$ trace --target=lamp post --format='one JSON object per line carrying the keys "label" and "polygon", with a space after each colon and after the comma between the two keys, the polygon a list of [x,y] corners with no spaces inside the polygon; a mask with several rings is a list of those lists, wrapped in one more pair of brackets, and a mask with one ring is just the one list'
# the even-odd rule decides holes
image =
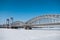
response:
{"label": "lamp post", "polygon": [[11,21],[11,28],[13,24],[13,17],[10,17]]}
{"label": "lamp post", "polygon": [[9,19],[7,19],[7,28],[9,28]]}
{"label": "lamp post", "polygon": [[13,17],[10,18],[12,22],[13,24]]}

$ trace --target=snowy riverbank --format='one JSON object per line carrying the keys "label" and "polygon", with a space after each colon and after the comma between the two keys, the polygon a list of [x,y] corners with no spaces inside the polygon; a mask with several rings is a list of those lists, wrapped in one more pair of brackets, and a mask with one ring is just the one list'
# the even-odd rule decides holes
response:
{"label": "snowy riverbank", "polygon": [[0,29],[0,40],[60,40],[60,31],[58,30],[28,30],[20,29],[22,30],[16,29]]}

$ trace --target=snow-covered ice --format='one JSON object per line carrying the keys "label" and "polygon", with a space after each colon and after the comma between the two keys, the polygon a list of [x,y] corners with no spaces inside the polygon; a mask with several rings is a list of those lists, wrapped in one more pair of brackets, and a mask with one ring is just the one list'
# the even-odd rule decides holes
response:
{"label": "snow-covered ice", "polygon": [[58,30],[28,30],[20,29],[22,30],[16,29],[0,29],[0,40],[60,40],[60,31]]}

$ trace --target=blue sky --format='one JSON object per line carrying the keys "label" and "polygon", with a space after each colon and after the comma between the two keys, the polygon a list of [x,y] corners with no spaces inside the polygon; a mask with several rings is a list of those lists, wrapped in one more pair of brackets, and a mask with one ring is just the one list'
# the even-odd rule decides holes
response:
{"label": "blue sky", "polygon": [[17,20],[22,21],[26,21],[34,17],[45,14],[60,14],[60,0],[0,0],[0,24],[1,24],[6,22],[6,18],[13,17],[14,17],[14,21],[19,21]]}

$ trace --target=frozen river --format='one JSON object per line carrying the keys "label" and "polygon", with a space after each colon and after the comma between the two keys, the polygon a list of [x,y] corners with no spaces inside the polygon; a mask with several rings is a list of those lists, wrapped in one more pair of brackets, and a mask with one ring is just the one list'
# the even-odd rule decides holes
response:
{"label": "frozen river", "polygon": [[60,30],[28,30],[20,29],[22,30],[18,29],[0,29],[0,40],[60,40]]}

